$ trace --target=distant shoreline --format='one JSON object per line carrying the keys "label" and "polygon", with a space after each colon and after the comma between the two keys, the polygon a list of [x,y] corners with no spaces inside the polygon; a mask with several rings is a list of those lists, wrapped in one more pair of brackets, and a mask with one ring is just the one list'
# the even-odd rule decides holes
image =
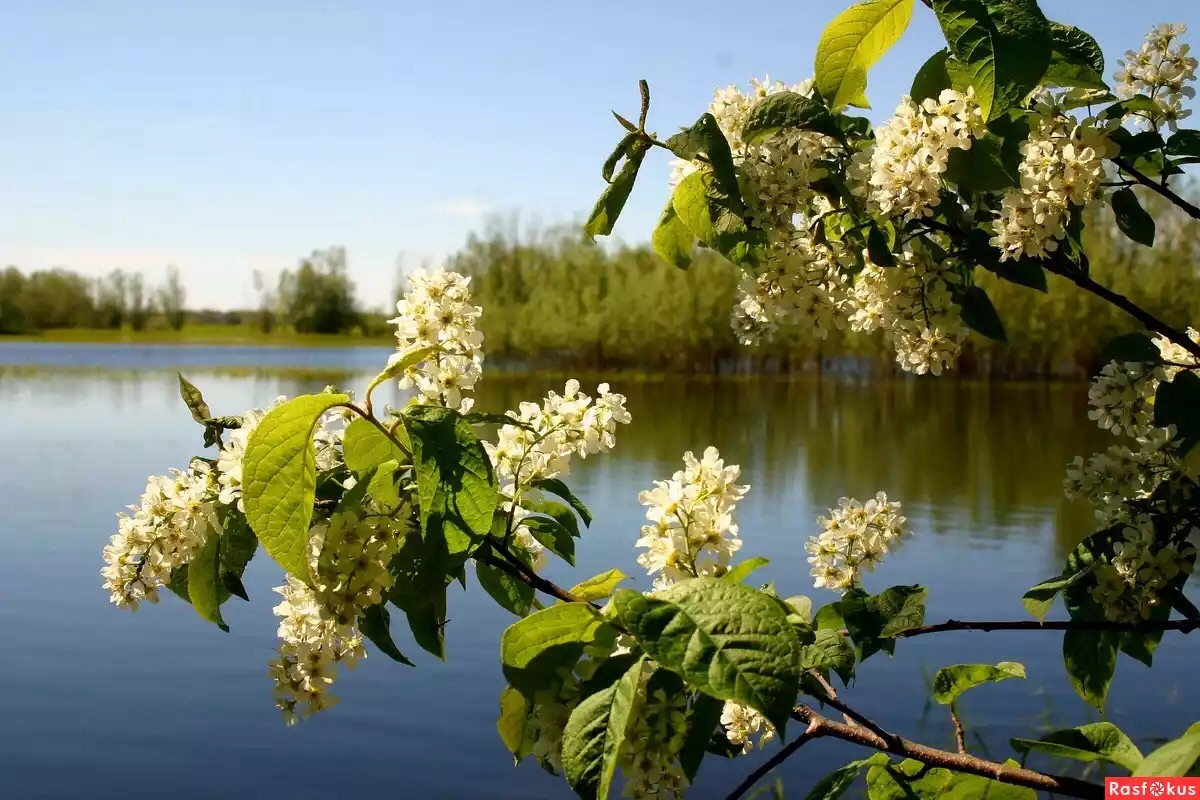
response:
{"label": "distant shoreline", "polygon": [[53,329],[34,334],[0,335],[0,345],[7,343],[148,345],[258,346],[291,347],[393,347],[396,341],[392,335],[371,336],[356,334],[307,334],[284,331],[265,333],[239,326],[213,325],[187,326],[182,331],[164,330],[139,331],[96,329]]}

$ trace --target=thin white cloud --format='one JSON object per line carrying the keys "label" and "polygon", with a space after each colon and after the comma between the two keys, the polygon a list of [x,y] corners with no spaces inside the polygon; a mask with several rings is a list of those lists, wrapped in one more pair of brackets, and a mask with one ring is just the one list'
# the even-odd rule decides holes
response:
{"label": "thin white cloud", "polygon": [[431,207],[434,212],[440,215],[462,218],[475,219],[484,216],[492,210],[491,205],[478,199],[464,197],[462,198],[455,198],[434,202]]}

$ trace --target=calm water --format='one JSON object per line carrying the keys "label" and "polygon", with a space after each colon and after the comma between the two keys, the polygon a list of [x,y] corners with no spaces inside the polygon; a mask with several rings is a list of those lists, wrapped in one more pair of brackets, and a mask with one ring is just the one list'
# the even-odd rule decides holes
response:
{"label": "calm water", "polygon": [[[185,464],[201,437],[178,399],[172,373],[0,374],[0,713],[0,797],[315,797],[386,794],[417,798],[549,798],[569,796],[564,784],[527,763],[516,769],[493,731],[501,678],[497,642],[507,619],[479,589],[452,594],[446,664],[425,655],[397,627],[397,641],[419,666],[411,670],[374,654],[337,684],[342,704],[326,714],[288,730],[272,706],[266,669],[274,644],[273,593],[281,574],[260,552],[245,578],[253,603],[231,602],[224,610],[233,632],[223,635],[171,596],[132,615],[110,607],[99,583],[100,553],[120,508],[136,499],[147,475]],[[871,590],[924,580],[932,589],[927,619],[1023,617],[1018,597],[1026,587],[1057,572],[1063,554],[1087,528],[1088,513],[1059,501],[1063,464],[1104,441],[1086,423],[1084,386],[968,385],[926,380],[878,384],[684,381],[621,383],[634,418],[611,455],[581,463],[570,483],[596,512],[597,521],[580,546],[578,571],[555,569],[563,584],[615,565],[636,576],[637,491],[673,471],[683,450],[713,444],[742,467],[751,490],[739,515],[747,552],[773,559],[763,574],[789,593],[807,592],[818,605],[834,597],[808,588],[802,545],[819,514],[844,494],[864,497],[881,488],[903,503],[916,535],[868,582]],[[1066,683],[1055,633],[957,633],[902,642],[892,663],[876,655],[844,696],[899,733],[947,747],[954,739],[944,708],[926,704],[928,678],[943,664],[1016,660],[1026,663],[1030,679],[978,689],[962,703],[977,752],[1008,758],[1008,736],[1095,719]],[[96,364],[111,368],[189,366],[216,413],[233,413],[278,395],[319,390],[325,382],[263,377],[203,377],[196,365],[255,364],[265,351],[288,366],[366,368],[378,362],[361,351],[185,348],[0,347],[0,363]],[[1163,643],[1154,673],[1122,657],[1108,715],[1136,738],[1182,731],[1200,706],[1192,677],[1200,639],[1175,636]],[[841,743],[821,741],[802,750],[782,772],[790,796],[802,797],[809,782],[862,751]],[[545,393],[549,380],[485,380],[480,407],[498,411]],[[733,763],[707,762],[692,797],[723,797],[762,756],[757,754]]]}

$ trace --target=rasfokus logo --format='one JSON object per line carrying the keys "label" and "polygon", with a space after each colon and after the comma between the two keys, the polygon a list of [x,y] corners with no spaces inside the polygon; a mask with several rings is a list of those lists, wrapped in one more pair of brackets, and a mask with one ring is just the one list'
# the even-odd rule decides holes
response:
{"label": "rasfokus logo", "polygon": [[1105,779],[1106,800],[1113,798],[1200,798],[1200,777],[1110,777]]}

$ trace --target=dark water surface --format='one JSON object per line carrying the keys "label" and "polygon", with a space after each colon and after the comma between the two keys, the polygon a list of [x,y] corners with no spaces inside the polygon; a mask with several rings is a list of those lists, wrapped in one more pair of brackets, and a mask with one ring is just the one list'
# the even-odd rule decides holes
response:
{"label": "dark water surface", "polygon": [[[451,594],[446,664],[426,656],[397,625],[397,642],[419,665],[412,670],[374,654],[336,685],[342,704],[320,717],[286,729],[272,705],[266,667],[274,646],[277,569],[260,553],[245,577],[253,603],[231,602],[224,611],[233,632],[223,635],[171,596],[134,614],[109,607],[99,574],[102,550],[121,507],[137,500],[147,475],[185,464],[201,438],[179,400],[171,372],[130,375],[0,374],[0,798],[258,797],[549,798],[569,796],[565,784],[527,763],[515,770],[494,729],[501,678],[497,642],[508,617],[477,589]],[[568,584],[614,565],[640,578],[633,547],[643,515],[636,493],[676,469],[683,451],[715,444],[752,487],[739,512],[745,555],[765,555],[773,561],[761,574],[787,594],[808,593],[819,606],[835,596],[812,588],[802,548],[819,514],[845,494],[864,498],[881,489],[902,502],[915,535],[868,580],[867,589],[924,581],[931,588],[927,619],[1025,618],[1018,597],[1031,585],[1058,572],[1064,552],[1088,529],[1089,513],[1061,501],[1062,466],[1073,456],[1107,444],[1086,420],[1086,386],[970,384],[930,380],[866,384],[763,381],[616,381],[613,389],[627,393],[635,423],[619,432],[616,452],[580,463],[569,482],[596,512],[596,522],[579,546],[578,570],[555,566],[550,576]],[[900,644],[895,659],[875,655],[843,696],[897,732],[935,745],[952,746],[953,734],[946,710],[925,702],[932,673],[946,664],[1014,660],[1026,663],[1029,678],[976,689],[961,702],[976,753],[1009,758],[1008,737],[1096,719],[1067,683],[1059,658],[1059,634],[1034,632],[927,636]],[[1196,668],[1200,639],[1168,635],[1152,672],[1122,656],[1107,716],[1149,748],[1154,734],[1178,735],[1197,715]],[[96,364],[118,369],[229,364],[226,348],[0,347],[0,363]],[[233,413],[275,397],[322,389],[325,381],[195,375],[216,414]],[[803,797],[813,780],[863,751],[834,741],[807,745],[782,771],[788,797]],[[286,366],[374,368],[384,351],[248,349],[234,352],[235,363],[259,365],[266,350]],[[500,411],[555,387],[548,379],[484,379],[479,408]],[[708,761],[690,797],[721,798],[764,756],[758,753],[734,762]]]}

